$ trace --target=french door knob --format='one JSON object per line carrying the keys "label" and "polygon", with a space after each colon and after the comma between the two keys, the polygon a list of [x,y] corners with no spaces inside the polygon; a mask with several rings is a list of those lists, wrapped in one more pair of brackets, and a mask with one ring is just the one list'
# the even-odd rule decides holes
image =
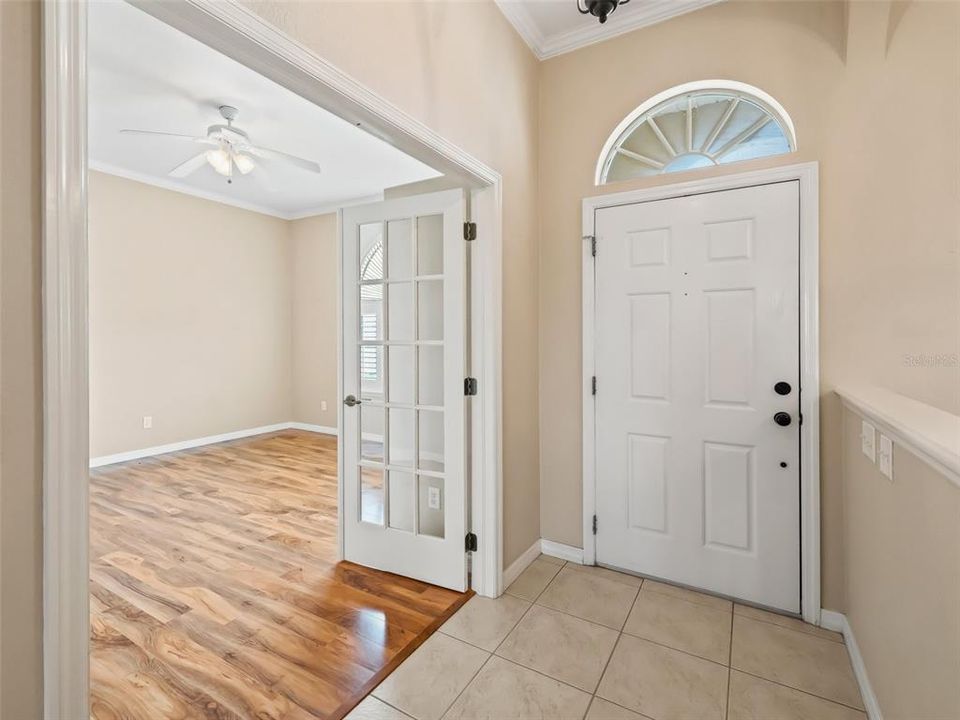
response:
{"label": "french door knob", "polygon": [[353,394],[346,396],[343,403],[349,407],[353,407],[362,403],[362,401],[357,399]]}
{"label": "french door knob", "polygon": [[775,423],[780,426],[785,427],[790,425],[792,421],[790,414],[782,411],[776,413],[773,418]]}

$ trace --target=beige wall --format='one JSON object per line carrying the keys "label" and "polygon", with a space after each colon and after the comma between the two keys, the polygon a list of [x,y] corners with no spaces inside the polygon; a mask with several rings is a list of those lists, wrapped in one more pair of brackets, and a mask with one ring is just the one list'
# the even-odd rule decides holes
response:
{"label": "beige wall", "polygon": [[[292,353],[291,252],[287,221],[109,175],[91,172],[89,182],[90,387],[90,447],[94,457],[292,420]],[[145,414],[153,417],[152,429],[141,427]]]}
{"label": "beige wall", "polygon": [[[291,245],[293,330],[292,339],[292,359],[293,381],[292,417],[295,421],[336,428],[338,401],[337,370],[337,301],[338,287],[337,214],[327,214],[291,222],[289,228]],[[328,406],[325,411],[320,407],[324,400]]]}
{"label": "beige wall", "polygon": [[846,509],[843,533],[846,559],[846,612],[885,720],[943,719],[960,717],[960,572],[960,488],[898,444],[894,449],[893,482],[879,473],[877,466],[860,452],[860,416],[850,410],[843,410],[843,489]]}
{"label": "beige wall", "polygon": [[504,565],[508,565],[540,537],[539,516],[537,321],[538,274],[537,171],[538,62],[492,2],[292,2],[269,0],[250,3],[251,9],[502,174],[504,223],[503,256],[503,367]]}
{"label": "beige wall", "polygon": [[41,179],[40,60],[40,3],[0,2],[0,447],[0,717],[21,720],[39,719],[41,703],[41,525],[41,446],[42,428],[40,286]]}
{"label": "beige wall", "polygon": [[[289,221],[102,173],[89,174],[90,391],[90,453],[95,457],[290,421],[336,427],[337,362],[336,357],[337,242],[335,213]],[[143,429],[142,416],[152,416],[153,428]]]}
{"label": "beige wall", "polygon": [[742,81],[768,91],[784,105],[796,124],[799,150],[796,154],[719,169],[724,173],[776,164],[818,160],[821,173],[821,295],[823,602],[827,608],[843,609],[842,499],[839,464],[839,407],[828,391],[847,376],[870,381],[951,410],[960,407],[958,368],[908,368],[904,354],[960,353],[960,257],[958,253],[958,136],[955,125],[960,112],[960,5],[953,3],[867,3],[813,2],[749,3],[727,2],[546,61],[542,66],[540,116],[540,383],[552,391],[541,394],[540,420],[543,536],[559,542],[581,546],[580,260],[581,200],[587,196],[691,178],[692,172],[596,188],[592,181],[598,154],[610,131],[642,100],[679,83],[716,77]]}

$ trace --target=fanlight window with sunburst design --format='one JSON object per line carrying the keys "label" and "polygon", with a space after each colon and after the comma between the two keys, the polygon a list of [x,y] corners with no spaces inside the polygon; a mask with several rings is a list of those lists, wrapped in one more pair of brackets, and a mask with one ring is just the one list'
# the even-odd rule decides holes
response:
{"label": "fanlight window with sunburst design", "polygon": [[792,123],[781,106],[772,98],[757,89],[739,83],[727,82],[724,87],[719,80],[715,85],[697,83],[667,91],[646,102],[623,121],[610,137],[600,158],[596,181],[600,184],[700,168],[787,153],[796,149]]}

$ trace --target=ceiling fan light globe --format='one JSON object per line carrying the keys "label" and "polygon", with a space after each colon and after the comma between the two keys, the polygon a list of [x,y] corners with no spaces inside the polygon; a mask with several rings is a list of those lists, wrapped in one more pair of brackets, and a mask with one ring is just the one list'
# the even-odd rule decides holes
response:
{"label": "ceiling fan light globe", "polygon": [[217,148],[219,149],[207,151],[205,155],[207,161],[218,174],[229,177],[231,174],[231,159],[229,154],[222,148]]}
{"label": "ceiling fan light globe", "polygon": [[252,171],[256,166],[256,164],[252,158],[246,155],[235,153],[233,156],[233,160],[241,174],[245,175]]}

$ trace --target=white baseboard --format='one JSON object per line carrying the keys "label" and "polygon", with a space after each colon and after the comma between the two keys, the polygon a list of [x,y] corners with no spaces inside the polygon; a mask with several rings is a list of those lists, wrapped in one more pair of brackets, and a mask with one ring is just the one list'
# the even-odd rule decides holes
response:
{"label": "white baseboard", "polygon": [[541,541],[537,540],[525,551],[507,568],[503,572],[503,589],[508,588],[524,570],[540,555],[541,549]]}
{"label": "white baseboard", "polygon": [[335,427],[324,426],[315,424],[299,422],[289,422],[287,425],[289,429],[295,429],[322,434],[337,436],[339,430]]}
{"label": "white baseboard", "polygon": [[91,458],[89,466],[93,468],[199,447],[289,429],[294,429],[332,435],[338,434],[336,428],[289,421],[280,423],[241,430],[150,447],[103,456]]}
{"label": "white baseboard", "polygon": [[842,633],[861,694],[867,716],[871,720],[883,720],[878,700],[873,690],[869,680],[866,667],[855,638],[852,628],[844,614],[834,611],[821,609],[821,626],[827,629]]}
{"label": "white baseboard", "polygon": [[543,539],[542,539],[540,545],[542,554],[579,564],[583,564],[583,549]]}

